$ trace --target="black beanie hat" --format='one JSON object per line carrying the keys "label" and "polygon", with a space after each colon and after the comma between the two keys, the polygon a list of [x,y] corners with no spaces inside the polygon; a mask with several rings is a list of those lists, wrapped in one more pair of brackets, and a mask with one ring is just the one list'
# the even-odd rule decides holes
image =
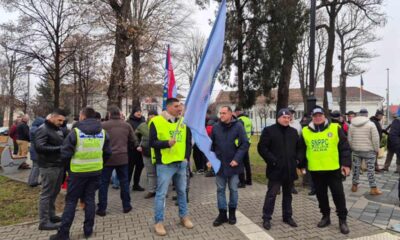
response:
{"label": "black beanie hat", "polygon": [[283,108],[279,110],[276,116],[276,120],[277,119],[282,116],[285,115],[290,116],[291,114],[289,109],[287,108]]}

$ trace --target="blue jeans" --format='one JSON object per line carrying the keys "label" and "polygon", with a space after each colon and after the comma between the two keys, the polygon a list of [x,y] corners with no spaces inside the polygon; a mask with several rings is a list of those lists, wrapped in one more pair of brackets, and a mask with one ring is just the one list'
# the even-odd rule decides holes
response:
{"label": "blue jeans", "polygon": [[129,191],[128,172],[128,164],[120,166],[105,166],[103,169],[101,179],[101,183],[98,195],[99,199],[98,207],[98,211],[105,212],[107,207],[108,191],[110,180],[113,170],[115,169],[121,186],[120,191],[120,197],[122,201],[123,210],[131,208],[131,200]]}
{"label": "blue jeans", "polygon": [[83,228],[85,233],[91,233],[93,230],[95,215],[95,193],[99,187],[100,183],[100,176],[81,177],[73,174],[69,174],[67,194],[65,198],[65,206],[64,211],[62,217],[62,222],[58,233],[64,236],[69,236],[69,232],[75,216],[76,206],[79,198],[81,198],[85,204],[85,209],[84,207],[85,215],[84,224]]}
{"label": "blue jeans", "polygon": [[155,221],[156,223],[164,221],[164,217],[165,199],[168,189],[169,185],[172,179],[174,181],[177,194],[177,198],[179,210],[179,216],[182,218],[188,215],[186,190],[187,180],[187,174],[186,176],[187,168],[187,161],[183,161],[181,162],[177,162],[166,165],[162,164],[156,164],[157,184],[154,209],[155,217]]}
{"label": "blue jeans", "polygon": [[227,208],[226,195],[225,191],[227,182],[230,191],[229,198],[229,208],[237,208],[238,200],[238,188],[239,178],[238,174],[228,177],[216,176],[217,194],[218,209],[226,210]]}
{"label": "blue jeans", "polygon": [[119,188],[120,186],[119,180],[118,178],[115,170],[113,170],[111,179],[111,183],[114,189],[115,188]]}

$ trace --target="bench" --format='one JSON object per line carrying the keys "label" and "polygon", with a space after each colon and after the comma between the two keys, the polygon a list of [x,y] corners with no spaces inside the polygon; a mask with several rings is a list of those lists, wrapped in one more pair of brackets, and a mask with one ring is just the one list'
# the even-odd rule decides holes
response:
{"label": "bench", "polygon": [[20,165],[27,160],[27,156],[16,156],[12,154],[13,149],[12,148],[13,144],[12,139],[6,136],[0,136],[0,152],[1,156],[0,161],[0,165],[2,168],[5,174],[11,174],[17,172]]}

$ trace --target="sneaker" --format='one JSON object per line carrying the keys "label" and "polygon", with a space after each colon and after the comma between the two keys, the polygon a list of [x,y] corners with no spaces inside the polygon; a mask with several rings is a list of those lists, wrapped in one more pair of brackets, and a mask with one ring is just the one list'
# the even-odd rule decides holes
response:
{"label": "sneaker", "polygon": [[263,225],[264,229],[269,230],[271,229],[271,224],[269,220],[264,220]]}
{"label": "sneaker", "polygon": [[181,218],[181,223],[184,227],[188,229],[192,229],[193,228],[193,224],[188,216],[184,216],[186,217]]}
{"label": "sneaker", "polygon": [[154,225],[154,227],[155,233],[160,236],[165,236],[167,233],[164,226],[162,222],[160,222]]}

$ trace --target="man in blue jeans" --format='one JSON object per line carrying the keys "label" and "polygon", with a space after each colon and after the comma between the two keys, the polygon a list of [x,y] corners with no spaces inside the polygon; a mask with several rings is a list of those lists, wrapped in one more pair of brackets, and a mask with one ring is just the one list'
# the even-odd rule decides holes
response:
{"label": "man in blue jeans", "polygon": [[177,193],[177,197],[179,210],[179,216],[181,219],[181,223],[185,228],[190,229],[194,227],[188,215],[186,188],[187,184],[187,178],[186,171],[191,152],[191,134],[189,129],[183,124],[183,120],[180,116],[181,107],[178,99],[174,98],[169,98],[166,102],[167,109],[158,116],[154,117],[150,122],[149,146],[153,149],[152,157],[156,164],[157,184],[154,209],[155,215],[155,231],[157,235],[163,236],[167,234],[163,223],[164,217],[165,200],[169,185],[173,179]]}
{"label": "man in blue jeans", "polygon": [[[236,224],[236,214],[235,216],[238,200],[238,192],[239,174],[243,172],[243,159],[250,145],[243,125],[235,119],[234,120],[232,110],[228,105],[220,108],[220,121],[214,125],[211,135],[212,145],[211,150],[214,151],[217,157],[221,162],[221,167],[216,175],[217,195],[219,214],[215,221],[213,223],[214,226],[219,226],[226,222],[230,224]],[[227,206],[225,192],[227,182],[230,190],[229,209],[229,220],[227,216]],[[210,163],[206,164],[210,167]]]}
{"label": "man in blue jeans", "polygon": [[106,130],[110,137],[110,143],[112,150],[112,155],[105,165],[102,172],[100,188],[98,193],[99,199],[98,208],[96,214],[100,216],[105,216],[107,207],[108,195],[108,190],[111,176],[114,169],[116,170],[116,173],[120,183],[120,189],[121,193],[120,195],[122,202],[123,213],[129,213],[132,209],[129,189],[128,170],[128,151],[133,151],[133,149],[128,149],[128,146],[136,147],[138,144],[132,127],[121,118],[121,112],[119,108],[115,106],[111,106],[108,110],[109,120],[102,123],[102,127]]}
{"label": "man in blue jeans", "polygon": [[50,236],[50,240],[65,240],[69,239],[69,232],[75,216],[76,206],[79,198],[81,198],[85,204],[85,218],[83,226],[84,236],[87,238],[91,236],[93,232],[95,213],[95,193],[99,186],[100,178],[103,167],[103,161],[107,161],[111,155],[111,151],[108,136],[102,128],[100,123],[95,118],[95,112],[93,108],[85,107],[80,114],[80,122],[78,127],[74,128],[63,143],[61,150],[61,157],[67,167],[69,176],[65,207],[62,217],[61,225],[58,230],[57,234]]}

